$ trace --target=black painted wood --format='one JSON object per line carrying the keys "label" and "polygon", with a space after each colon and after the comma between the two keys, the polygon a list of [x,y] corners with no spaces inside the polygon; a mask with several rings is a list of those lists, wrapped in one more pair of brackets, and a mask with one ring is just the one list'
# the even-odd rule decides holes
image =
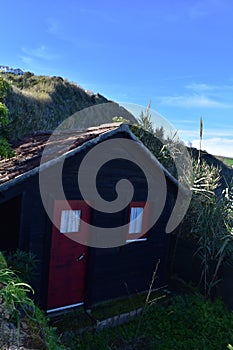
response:
{"label": "black painted wood", "polygon": [[[99,301],[148,289],[156,263],[160,259],[158,278],[155,283],[156,288],[166,283],[167,252],[169,241],[169,236],[165,234],[165,228],[176,198],[177,187],[167,178],[167,198],[165,207],[158,221],[150,230],[147,235],[147,241],[131,243],[121,247],[113,248],[89,248],[86,297],[85,301],[88,306]],[[20,249],[33,252],[38,259],[37,270],[37,276],[31,281],[36,293],[36,299],[45,308],[47,295],[52,224],[43,206],[39,190],[39,181],[38,174],[1,193],[0,199],[0,208],[3,208],[2,215],[9,215],[18,206],[17,218],[20,218],[20,226],[11,226],[15,234],[18,229],[19,238],[17,244]],[[135,191],[133,201],[145,201],[147,197],[148,186],[143,171],[131,162],[119,159],[106,163],[97,176],[97,187],[100,195],[106,200],[114,200],[116,196],[115,186],[120,179],[127,178],[133,185]],[[77,182],[79,166],[87,151],[72,157],[65,161],[63,171],[63,181],[64,191],[67,199],[82,199]],[[91,217],[91,224],[101,227],[116,227],[127,222],[129,207],[115,214],[105,214],[93,209]],[[56,164],[46,170],[51,179],[56,171]],[[52,198],[48,192],[48,201],[51,205],[51,211],[55,200],[60,198]],[[20,205],[16,204],[18,200],[14,198],[21,198]],[[2,226],[0,235],[4,234]],[[16,243],[11,248],[16,249]],[[121,137],[129,137],[122,134]],[[51,182],[51,187],[55,185]]]}

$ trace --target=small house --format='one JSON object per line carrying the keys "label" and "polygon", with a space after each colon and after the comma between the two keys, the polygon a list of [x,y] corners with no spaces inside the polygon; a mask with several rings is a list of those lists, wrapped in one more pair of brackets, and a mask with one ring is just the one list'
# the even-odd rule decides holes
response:
{"label": "small house", "polygon": [[[0,250],[11,251],[18,249],[34,253],[38,260],[36,275],[32,282],[36,297],[41,306],[49,312],[60,310],[84,304],[87,308],[95,303],[129,294],[148,290],[153,272],[158,264],[157,277],[154,284],[155,289],[166,285],[168,277],[167,273],[169,237],[165,230],[176,200],[178,183],[163,167],[144,145],[135,136],[128,125],[113,123],[90,128],[84,131],[60,132],[53,141],[50,132],[37,133],[19,142],[15,147],[16,154],[12,159],[0,160]],[[95,154],[87,168],[83,167],[83,162],[99,144],[103,146],[101,152]],[[111,208],[112,203],[117,201],[118,195],[124,196],[122,208]],[[87,195],[84,195],[79,186],[80,171],[86,187]],[[94,173],[97,191],[87,191]],[[61,175],[62,191],[58,191],[57,174]],[[96,165],[101,157],[106,160],[96,172]],[[99,208],[102,200],[109,203],[107,210]],[[118,147],[111,146],[105,143],[114,140],[118,142]],[[137,157],[144,161],[144,167],[137,163]],[[128,141],[135,147],[126,147],[124,140]],[[45,155],[45,147],[50,143],[49,152]]]}

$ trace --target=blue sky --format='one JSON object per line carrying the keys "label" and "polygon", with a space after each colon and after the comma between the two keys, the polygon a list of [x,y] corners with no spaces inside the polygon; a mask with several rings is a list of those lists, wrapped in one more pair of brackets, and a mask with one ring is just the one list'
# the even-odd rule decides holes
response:
{"label": "blue sky", "polygon": [[233,0],[203,0],[199,1],[171,0],[118,1],[104,0],[95,1],[69,0],[46,1],[16,0],[1,6],[1,49],[0,64],[10,66],[43,75],[58,75],[77,83],[86,89],[98,92],[110,99],[119,102],[135,103],[146,107],[151,99],[151,107],[168,120],[180,133],[183,140],[198,147],[199,117],[203,116],[203,149],[214,154],[233,156],[233,20]]}

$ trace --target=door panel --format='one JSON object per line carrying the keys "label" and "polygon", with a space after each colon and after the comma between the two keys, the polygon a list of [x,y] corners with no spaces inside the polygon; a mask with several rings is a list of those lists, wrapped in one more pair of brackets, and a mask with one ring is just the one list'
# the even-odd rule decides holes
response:
{"label": "door panel", "polygon": [[52,230],[51,252],[50,259],[49,282],[47,308],[48,310],[67,306],[80,303],[84,301],[86,275],[88,251],[88,247],[79,243],[74,240],[79,235],[83,235],[88,236],[88,232],[83,232],[88,229],[81,224],[79,227],[79,232],[65,233],[61,233],[60,230],[61,214],[63,210],[81,210],[81,219],[87,222],[90,222],[90,207],[83,201],[78,201],[69,201],[69,206],[66,201],[55,201],[54,210],[54,224]]}

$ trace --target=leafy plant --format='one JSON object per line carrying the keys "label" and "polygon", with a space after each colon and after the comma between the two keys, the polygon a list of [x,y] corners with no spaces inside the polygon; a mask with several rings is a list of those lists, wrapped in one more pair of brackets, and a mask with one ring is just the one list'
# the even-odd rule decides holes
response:
{"label": "leafy plant", "polygon": [[16,272],[19,276],[21,278],[26,282],[30,282],[32,278],[35,274],[36,272],[36,268],[38,261],[35,255],[31,252],[25,252],[19,249],[16,249],[18,250],[9,253],[5,253],[5,258],[7,262],[8,267],[9,267]]}
{"label": "leafy plant", "polygon": [[[7,327],[1,328],[0,339],[0,346],[5,348],[6,341],[9,346],[13,346],[17,344],[17,348],[19,348],[22,341],[24,345],[34,349],[57,350],[62,350],[66,349],[60,344],[56,331],[54,327],[49,326],[49,320],[45,317],[44,312],[39,309],[28,295],[34,293],[34,292],[31,286],[21,280],[14,271],[7,267],[5,261],[4,257],[1,253],[0,257],[1,261],[0,272],[0,324],[12,324],[16,326],[17,340],[11,338]],[[14,327],[10,327],[14,332]]]}
{"label": "leafy plant", "polygon": [[30,292],[34,293],[32,287],[25,283],[21,282],[14,272],[8,268],[0,269],[0,281],[1,285],[0,294],[0,302],[2,309],[2,314],[5,318],[15,322],[19,325],[20,316],[28,313],[28,310],[34,310],[34,305],[33,301],[26,295]]}

